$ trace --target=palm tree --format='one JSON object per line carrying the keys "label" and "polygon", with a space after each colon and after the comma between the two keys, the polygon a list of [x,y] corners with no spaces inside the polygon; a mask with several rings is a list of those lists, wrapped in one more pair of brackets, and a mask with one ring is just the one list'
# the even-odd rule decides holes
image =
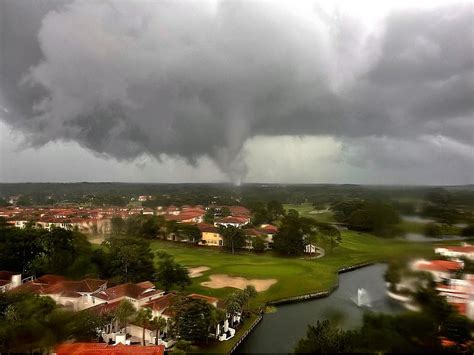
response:
{"label": "palm tree", "polygon": [[166,328],[167,324],[166,319],[160,316],[159,317],[155,317],[149,322],[152,331],[153,329],[156,333],[155,334],[155,345],[158,345],[158,340],[160,337],[162,331]]}
{"label": "palm tree", "polygon": [[[215,308],[212,313],[212,327],[213,325],[216,329],[215,333],[216,332],[217,333],[217,328],[220,323],[226,320],[227,316],[226,311],[222,309],[218,308]],[[216,334],[217,335],[218,337],[218,334]]]}
{"label": "palm tree", "polygon": [[142,344],[144,347],[145,343],[145,329],[147,325],[148,325],[152,317],[152,313],[151,309],[147,308],[141,308],[138,312],[135,319],[138,325],[142,327]]}
{"label": "palm tree", "polygon": [[243,292],[245,296],[245,305],[248,310],[250,299],[254,298],[257,296],[257,292],[254,286],[252,285],[247,285],[245,289],[241,292]]}
{"label": "palm tree", "polygon": [[225,307],[228,314],[230,315],[231,327],[235,326],[234,325],[233,319],[235,314],[241,311],[241,304],[238,299],[236,293],[231,293],[233,294],[228,295],[224,301],[225,303]]}
{"label": "palm tree", "polygon": [[118,322],[121,328],[124,324],[125,332],[126,334],[126,329],[128,325],[128,321],[130,317],[131,317],[136,313],[136,309],[135,308],[131,302],[127,300],[123,300],[120,304],[115,312],[115,318]]}

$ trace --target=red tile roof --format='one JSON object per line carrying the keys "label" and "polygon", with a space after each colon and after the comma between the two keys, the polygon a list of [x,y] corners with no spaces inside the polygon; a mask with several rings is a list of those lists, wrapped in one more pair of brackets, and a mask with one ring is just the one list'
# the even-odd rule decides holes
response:
{"label": "red tile roof", "polygon": [[140,287],[145,288],[154,289],[155,287],[155,286],[152,282],[148,281],[145,281],[135,284]]}
{"label": "red tile roof", "polygon": [[229,210],[230,211],[232,215],[242,215],[249,216],[250,214],[250,210],[242,206],[228,206]]}
{"label": "red tile roof", "polygon": [[115,300],[121,298],[125,297],[129,297],[135,299],[140,299],[152,296],[164,292],[161,290],[150,290],[149,284],[143,282],[139,284],[128,283],[109,288],[104,291],[98,292],[93,294],[93,296],[107,301]]}
{"label": "red tile roof", "polygon": [[69,344],[60,344],[55,350],[56,355],[100,355],[104,354],[111,355],[129,355],[133,354],[154,355],[164,355],[164,345],[150,346],[139,346],[118,344],[116,345],[109,345],[105,343],[73,343]]}
{"label": "red tile roof", "polygon": [[220,300],[217,298],[204,295],[198,294],[193,293],[193,294],[188,295],[187,297],[193,299],[198,299],[203,300],[207,302],[213,304],[211,303],[216,303]]}
{"label": "red tile roof", "polygon": [[99,290],[102,286],[106,285],[107,281],[103,280],[95,279],[85,279],[80,281],[64,281],[58,282],[46,289],[43,293],[48,294],[59,294],[69,292],[91,293]]}
{"label": "red tile roof", "polygon": [[183,221],[190,220],[201,217],[205,214],[204,213],[198,212],[183,212],[178,215],[165,215],[165,219],[169,221]]}
{"label": "red tile roof", "polygon": [[247,236],[262,236],[260,235],[265,234],[260,231],[260,230],[253,228],[244,229],[244,230]]}
{"label": "red tile roof", "polygon": [[63,276],[47,274],[36,279],[23,284],[17,287],[12,290],[14,292],[28,292],[41,293],[50,287],[57,283],[62,282],[66,280]]}
{"label": "red tile roof", "polygon": [[218,228],[210,224],[204,223],[198,223],[197,226],[201,232],[207,232],[214,233],[218,233]]}
{"label": "red tile roof", "polygon": [[176,299],[176,295],[172,293],[169,293],[157,299],[152,301],[145,304],[145,308],[146,306],[154,311],[161,312],[169,307],[173,305],[173,304]]}
{"label": "red tile roof", "polygon": [[431,261],[421,261],[416,264],[417,269],[422,270],[430,271],[451,272],[460,270],[463,268],[463,264],[459,262],[454,261],[438,260],[433,260]]}
{"label": "red tile roof", "polygon": [[241,217],[227,216],[216,221],[216,223],[228,223],[239,224],[243,224],[248,223],[248,218],[246,217]]}
{"label": "red tile roof", "polygon": [[92,307],[86,309],[83,311],[90,312],[91,312],[98,315],[104,315],[113,312],[118,308],[122,301],[120,300],[118,301],[107,303],[102,303]]}
{"label": "red tile roof", "polygon": [[269,234],[275,234],[278,230],[279,229],[275,226],[271,225],[267,225],[263,227],[261,227],[260,226],[259,231]]}

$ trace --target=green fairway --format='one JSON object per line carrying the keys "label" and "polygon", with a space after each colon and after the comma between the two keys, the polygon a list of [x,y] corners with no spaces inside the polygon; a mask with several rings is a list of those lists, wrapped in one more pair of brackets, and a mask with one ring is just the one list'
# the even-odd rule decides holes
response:
{"label": "green fairway", "polygon": [[287,258],[276,256],[270,253],[259,255],[251,253],[243,253],[236,255],[232,255],[219,249],[196,247],[180,243],[157,241],[152,242],[152,250],[163,250],[173,255],[178,262],[188,267],[207,266],[211,268],[198,278],[194,278],[192,284],[186,291],[221,297],[236,289],[231,288],[213,289],[201,286],[201,282],[209,280],[209,276],[213,274],[227,274],[231,276],[239,276],[251,279],[264,279],[273,278],[279,280],[268,291],[260,292],[254,304],[325,290],[331,287],[336,279],[339,268],[369,261],[386,261],[394,258],[418,255],[430,255],[433,251],[431,244],[422,244],[393,240],[382,239],[369,235],[345,230],[342,234],[342,243],[329,254],[319,259]]}
{"label": "green fairway", "polygon": [[303,217],[307,217],[312,218],[320,222],[328,222],[326,223],[336,222],[333,216],[333,211],[320,211],[314,210],[312,204],[308,203],[304,203],[302,204],[284,204],[283,206],[285,210],[293,209],[298,211],[299,215]]}

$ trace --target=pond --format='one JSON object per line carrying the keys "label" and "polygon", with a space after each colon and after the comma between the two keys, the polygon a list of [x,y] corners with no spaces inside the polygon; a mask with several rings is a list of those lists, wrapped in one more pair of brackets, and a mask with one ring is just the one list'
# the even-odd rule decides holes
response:
{"label": "pond", "polygon": [[[314,324],[318,320],[330,319],[343,328],[353,328],[361,325],[363,313],[369,311],[394,313],[402,311],[402,307],[389,299],[386,295],[386,287],[383,275],[387,266],[383,264],[376,264],[340,275],[340,287],[328,297],[319,299],[279,306],[275,313],[266,314],[261,322],[247,338],[238,349],[237,353],[286,353],[291,352],[297,341],[305,335],[308,324]],[[370,303],[370,306],[357,306],[357,301],[364,301],[361,303]]]}

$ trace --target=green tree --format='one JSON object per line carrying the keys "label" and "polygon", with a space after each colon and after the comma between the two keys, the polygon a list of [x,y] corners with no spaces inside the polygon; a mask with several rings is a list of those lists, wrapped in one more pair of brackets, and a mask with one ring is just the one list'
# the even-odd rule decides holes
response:
{"label": "green tree", "polygon": [[245,232],[241,229],[230,225],[228,226],[219,226],[219,233],[223,236],[224,248],[230,249],[232,254],[234,254],[236,249],[242,248],[245,244],[246,240]]}
{"label": "green tree", "polygon": [[388,266],[384,274],[384,277],[385,281],[389,283],[389,287],[391,291],[396,291],[396,287],[398,283],[400,283],[402,276],[402,272],[400,264],[392,262]]}
{"label": "green tree", "polygon": [[132,303],[131,302],[127,300],[123,300],[119,305],[115,311],[114,313],[114,317],[118,323],[119,327],[125,329],[125,334],[130,319],[136,314],[136,310]]}
{"label": "green tree", "polygon": [[364,202],[361,206],[352,212],[348,217],[347,222],[350,228],[356,230],[372,232],[381,236],[393,236],[395,233],[395,225],[399,223],[400,219],[398,212],[390,205],[376,202]]}
{"label": "green tree", "polygon": [[267,202],[266,209],[267,215],[269,220],[272,221],[276,220],[285,214],[285,211],[281,202],[274,200]]}
{"label": "green tree", "polygon": [[226,206],[225,206],[221,208],[221,210],[220,214],[222,217],[226,217],[231,215],[230,209]]}
{"label": "green tree", "polygon": [[318,320],[315,326],[310,325],[307,330],[306,337],[300,340],[295,347],[295,353],[347,353],[355,351],[355,341],[357,337],[356,333],[352,331],[345,331],[336,327],[328,320],[320,321]]}
{"label": "green tree", "polygon": [[177,286],[182,289],[186,286],[191,284],[188,272],[186,268],[174,261],[174,259],[171,255],[164,253],[157,253],[159,259],[156,274],[156,278],[165,291],[169,291],[173,286]]}
{"label": "green tree", "polygon": [[201,342],[208,339],[209,330],[212,325],[213,317],[213,306],[202,300],[190,299],[186,298],[176,306],[175,324],[176,333],[179,337],[185,340],[193,342]]}
{"label": "green tree", "polygon": [[150,327],[152,331],[155,331],[155,345],[158,345],[158,339],[160,338],[161,332],[165,330],[167,325],[167,322],[165,318],[161,317],[153,317],[153,318],[150,322]]}
{"label": "green tree", "polygon": [[215,209],[213,208],[208,208],[206,212],[204,218],[204,222],[210,224],[214,224]]}
{"label": "green tree", "polygon": [[102,243],[108,248],[110,264],[109,274],[113,276],[117,282],[136,282],[148,279],[155,271],[153,254],[150,248],[150,244],[147,240],[140,238],[124,236],[112,236]]}
{"label": "green tree", "polygon": [[200,230],[199,229],[196,225],[182,224],[179,227],[179,234],[184,236],[190,241],[194,243],[198,243],[201,239],[202,235]]}
{"label": "green tree", "polygon": [[273,238],[273,249],[281,254],[290,255],[299,255],[303,254],[308,240],[315,232],[315,221],[311,219],[303,217],[300,217],[296,211],[290,210],[282,220],[280,228]]}
{"label": "green tree", "polygon": [[140,308],[136,314],[135,318],[135,322],[141,327],[142,327],[142,345],[145,346],[145,331],[146,327],[150,325],[150,322],[152,318],[152,312],[150,308]]}
{"label": "green tree", "polygon": [[125,221],[120,217],[112,217],[111,222],[111,230],[112,234],[118,235],[121,234],[125,231]]}
{"label": "green tree", "polygon": [[178,355],[184,355],[190,352],[192,346],[192,342],[183,339],[179,339],[173,348],[173,354]]}
{"label": "green tree", "polygon": [[257,236],[253,241],[253,248],[254,252],[259,253],[261,253],[265,251],[265,247],[266,247],[264,238],[260,236]]}

